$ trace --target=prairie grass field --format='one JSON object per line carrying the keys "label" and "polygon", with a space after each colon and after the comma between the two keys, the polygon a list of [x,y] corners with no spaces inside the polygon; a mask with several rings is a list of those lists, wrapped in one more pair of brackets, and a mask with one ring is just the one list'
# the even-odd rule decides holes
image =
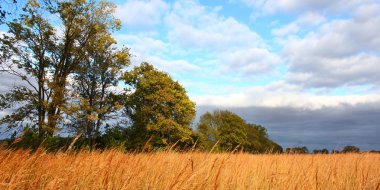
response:
{"label": "prairie grass field", "polygon": [[380,154],[363,153],[359,154],[303,155],[280,154],[276,155],[257,155],[242,153],[211,153],[191,152],[183,153],[171,152],[149,153],[125,153],[119,150],[93,151],[83,151],[76,153],[57,152],[53,154],[40,150],[32,154],[25,150],[12,150],[0,149],[0,189],[380,189]]}

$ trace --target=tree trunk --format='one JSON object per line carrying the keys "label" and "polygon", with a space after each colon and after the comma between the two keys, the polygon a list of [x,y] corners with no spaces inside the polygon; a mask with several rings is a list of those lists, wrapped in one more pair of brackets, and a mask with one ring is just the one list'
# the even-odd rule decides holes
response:
{"label": "tree trunk", "polygon": [[80,131],[70,144],[66,151],[68,152],[71,151],[74,145],[77,141],[83,134],[83,130],[81,131]]}

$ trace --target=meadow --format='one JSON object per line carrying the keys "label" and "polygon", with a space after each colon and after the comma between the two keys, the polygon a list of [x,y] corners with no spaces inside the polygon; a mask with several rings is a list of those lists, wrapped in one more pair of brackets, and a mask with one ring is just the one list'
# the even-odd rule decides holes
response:
{"label": "meadow", "polygon": [[125,153],[119,150],[93,151],[82,151],[74,153],[57,152],[53,154],[40,150],[32,154],[25,150],[12,150],[0,149],[0,189],[380,189],[380,154],[363,153],[359,154],[344,154],[322,155],[307,154],[303,155],[279,154],[265,154],[257,155],[242,153],[211,153],[191,152]]}

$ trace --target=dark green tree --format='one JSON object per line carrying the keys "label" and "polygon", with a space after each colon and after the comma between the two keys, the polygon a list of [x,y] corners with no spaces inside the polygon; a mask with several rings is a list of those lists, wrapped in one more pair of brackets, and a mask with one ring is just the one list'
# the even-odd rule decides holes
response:
{"label": "dark green tree", "polygon": [[198,147],[204,150],[209,150],[216,144],[219,139],[219,133],[218,128],[220,125],[220,120],[216,119],[213,114],[212,114],[208,112],[201,116],[200,121],[198,125],[198,137],[197,135],[198,141]]}
{"label": "dark green tree", "polygon": [[358,147],[349,145],[350,146],[345,146],[342,151],[342,153],[359,153],[360,151],[360,149]]}
{"label": "dark green tree", "polygon": [[305,146],[301,147],[296,147],[286,148],[286,151],[284,152],[291,154],[305,154],[309,153],[309,151],[307,147]]}
{"label": "dark green tree", "polygon": [[312,153],[317,154],[329,154],[329,151],[326,149],[316,149],[312,151],[314,152]]}
{"label": "dark green tree", "polygon": [[268,135],[266,130],[263,126],[259,125],[251,124],[247,124],[248,139],[249,143],[247,147],[247,150],[251,152],[258,153],[272,153],[270,152],[278,153],[282,153],[282,147],[268,138]]}

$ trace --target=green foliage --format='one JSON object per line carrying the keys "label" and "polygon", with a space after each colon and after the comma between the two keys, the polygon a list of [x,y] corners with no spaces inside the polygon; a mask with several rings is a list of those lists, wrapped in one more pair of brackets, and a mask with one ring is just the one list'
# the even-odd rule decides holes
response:
{"label": "green foliage", "polygon": [[289,154],[305,154],[309,153],[309,151],[307,147],[305,146],[301,147],[293,147],[289,148],[291,147],[286,148],[285,152]]}
{"label": "green foliage", "polygon": [[312,153],[317,154],[329,154],[329,151],[326,149],[316,149],[312,151],[314,152]]}
{"label": "green foliage", "polygon": [[125,73],[123,78],[128,87],[126,90],[130,92],[126,100],[126,114],[133,122],[130,132],[130,138],[134,145],[141,148],[149,141],[149,145],[153,147],[158,146],[167,146],[178,141],[183,144],[192,143],[190,124],[195,115],[195,104],[188,97],[184,88],[177,82],[172,80],[168,74],[158,71],[151,65],[147,63],[143,63],[131,71]]}
{"label": "green foliage", "polygon": [[129,67],[130,59],[129,49],[127,48],[118,49],[113,46],[117,43],[114,39],[107,35],[100,34],[91,39],[86,48],[88,57],[81,62],[74,74],[73,92],[70,107],[66,111],[73,121],[71,127],[75,128],[78,133],[83,133],[90,141],[90,145],[99,136],[101,127],[109,120],[115,118],[117,112],[123,108],[124,92],[115,92],[114,88],[117,88],[123,68]]}
{"label": "green foliage", "polygon": [[198,134],[199,142],[198,148],[205,150],[211,150],[216,144],[216,149],[221,151],[241,149],[250,152],[282,152],[282,148],[277,144],[271,141],[267,136],[266,129],[259,125],[250,124],[245,122],[242,118],[235,114],[229,111],[214,111],[212,114],[208,112],[201,116],[200,121],[198,125]]}
{"label": "green foliage", "polygon": [[35,130],[34,130],[30,128],[25,128],[21,136],[13,141],[11,145],[11,146],[15,147],[19,147],[25,149],[31,149],[32,151],[37,149],[39,145],[38,142],[38,135]]}
{"label": "green foliage", "polygon": [[28,149],[32,151],[38,150],[36,149],[40,147],[50,152],[54,152],[60,150],[64,150],[67,145],[70,141],[70,139],[68,138],[63,138],[58,136],[54,137],[46,137],[40,145],[39,141],[38,132],[35,130],[31,128],[27,127],[18,138],[11,138],[8,145],[11,148],[19,148]]}
{"label": "green foliage", "polygon": [[120,148],[125,149],[128,142],[127,141],[127,137],[124,129],[118,126],[111,128],[107,128],[104,134],[100,137],[100,141],[98,147],[103,148],[113,148],[117,147]]}
{"label": "green foliage", "polygon": [[[30,0],[23,9],[19,18],[7,23],[9,29],[8,33],[4,37],[0,38],[1,62],[1,71],[16,76],[25,81],[28,85],[21,88],[27,88],[32,94],[26,104],[24,98],[12,99],[11,105],[15,105],[20,106],[21,111],[15,113],[7,116],[3,123],[7,122],[11,126],[15,126],[19,121],[23,119],[27,120],[32,113],[36,119],[28,121],[38,126],[38,134],[41,141],[44,136],[53,136],[62,118],[62,114],[70,109],[67,104],[68,87],[69,83],[68,78],[81,69],[82,63],[94,58],[90,52],[94,52],[94,48],[108,47],[115,42],[112,38],[111,32],[120,28],[120,21],[115,19],[112,14],[116,8],[114,4],[104,1],[42,1]],[[51,18],[53,15],[57,20],[53,22]],[[117,59],[123,58],[116,53]],[[63,31],[59,32],[55,28],[59,28]],[[12,91],[8,93],[13,93],[16,91]]]}

